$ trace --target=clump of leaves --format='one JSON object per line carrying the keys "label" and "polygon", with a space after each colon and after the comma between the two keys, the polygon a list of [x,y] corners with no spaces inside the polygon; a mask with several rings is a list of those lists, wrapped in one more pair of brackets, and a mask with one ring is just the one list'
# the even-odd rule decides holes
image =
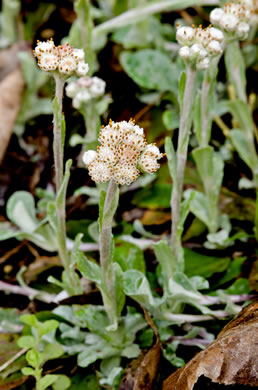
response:
{"label": "clump of leaves", "polygon": [[20,320],[31,328],[31,335],[25,335],[20,337],[18,341],[19,347],[28,349],[26,356],[28,366],[22,369],[22,373],[26,376],[33,376],[36,381],[36,390],[44,390],[52,386],[53,390],[66,389],[70,387],[70,380],[67,376],[58,374],[50,374],[42,375],[43,371],[43,365],[49,360],[57,359],[64,354],[64,351],[60,344],[54,343],[43,345],[42,340],[43,336],[56,330],[59,325],[58,321],[52,319],[42,322],[38,321],[35,315],[23,315]]}

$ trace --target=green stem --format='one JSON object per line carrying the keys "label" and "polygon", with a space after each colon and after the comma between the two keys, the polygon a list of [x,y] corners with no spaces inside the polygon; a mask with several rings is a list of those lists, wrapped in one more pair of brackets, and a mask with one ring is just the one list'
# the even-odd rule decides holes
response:
{"label": "green stem", "polygon": [[98,135],[98,128],[99,130],[101,124],[99,114],[97,113],[96,106],[96,101],[94,100],[95,101],[90,101],[88,102],[82,107],[81,112],[84,118],[84,121],[86,129],[86,134],[85,141],[86,139],[86,144],[90,144],[97,141]]}
{"label": "green stem", "polygon": [[171,246],[173,253],[178,262],[180,256],[181,242],[180,236],[178,233],[179,226],[180,208],[183,190],[184,174],[187,156],[190,132],[192,123],[192,115],[195,92],[196,71],[189,67],[187,67],[186,78],[186,83],[184,92],[183,105],[181,109],[177,154],[177,180],[173,187],[171,200],[172,218],[172,223]]}
{"label": "green stem", "polygon": [[[57,99],[58,103],[59,112],[58,113],[54,111],[53,125],[54,137],[53,147],[54,153],[55,175],[56,187],[56,194],[58,194],[60,190],[63,181],[64,173],[64,165],[63,161],[64,159],[62,130],[61,126],[62,106],[63,93],[65,81],[59,78],[60,77],[55,77],[56,87],[55,95]],[[59,255],[61,260],[64,267],[69,287],[69,292],[72,294],[76,294],[78,291],[78,283],[75,272],[70,266],[70,259],[66,244],[66,206],[64,201],[60,203],[56,202],[57,226],[58,250]]]}
{"label": "green stem", "polygon": [[112,228],[113,218],[117,208],[118,203],[119,191],[118,185],[112,180],[110,180],[106,194],[104,205],[103,215],[102,219],[102,223],[100,227],[100,260],[104,284],[105,290],[105,294],[103,294],[104,306],[112,324],[116,321],[116,308],[115,285],[115,276],[113,270],[112,242]]}

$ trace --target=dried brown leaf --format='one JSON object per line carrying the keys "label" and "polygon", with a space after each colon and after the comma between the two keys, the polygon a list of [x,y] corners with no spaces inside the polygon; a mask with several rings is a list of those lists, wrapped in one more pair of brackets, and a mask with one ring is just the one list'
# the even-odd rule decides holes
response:
{"label": "dried brown leaf", "polygon": [[18,114],[20,107],[24,85],[24,81],[22,72],[20,68],[17,69],[8,74],[0,83],[0,115],[1,119],[0,124],[0,137],[1,141],[0,146],[0,163],[3,158],[10,139],[12,134],[17,114]]}
{"label": "dried brown leaf", "polygon": [[258,386],[258,302],[254,302],[242,310],[239,315],[227,324],[220,333],[215,341],[203,351],[199,353],[183,367],[174,372],[163,384],[163,390],[191,390],[201,375],[208,377],[214,382],[227,385],[232,384],[237,384],[253,386]]}

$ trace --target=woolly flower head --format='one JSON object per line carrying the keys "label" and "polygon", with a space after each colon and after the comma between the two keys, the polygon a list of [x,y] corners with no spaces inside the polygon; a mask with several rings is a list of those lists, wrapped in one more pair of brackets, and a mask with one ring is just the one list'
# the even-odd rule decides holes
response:
{"label": "woolly flower head", "polygon": [[177,28],[177,32],[176,36],[177,40],[181,46],[179,50],[179,54],[184,61],[190,65],[199,69],[203,70],[208,68],[210,63],[210,59],[222,53],[223,49],[223,45],[224,37],[223,33],[219,30],[211,26],[203,29],[201,25],[197,28],[193,25],[190,27],[180,27],[178,24]]}
{"label": "woolly flower head", "polygon": [[229,40],[235,39],[244,40],[248,37],[250,26],[252,13],[254,12],[253,5],[256,0],[250,1],[245,1],[236,3],[232,0],[232,2],[226,3],[223,8],[216,8],[211,12],[210,17],[211,22],[219,27],[223,30],[226,35],[226,38]]}
{"label": "woolly flower head", "polygon": [[89,77],[85,76],[78,79],[69,83],[66,88],[66,95],[74,99],[72,101],[74,108],[78,109],[85,103],[93,99],[104,95],[106,83],[101,79],[97,77]]}
{"label": "woolly flower head", "polygon": [[38,41],[34,51],[33,52],[35,57],[37,58],[39,67],[43,70],[49,72],[56,73],[63,78],[69,77],[73,75],[82,76],[86,75],[88,71],[88,64],[84,62],[84,53],[83,49],[74,49],[68,44],[69,43],[57,46],[56,47],[52,39],[51,39],[44,42]]}
{"label": "woolly flower head", "polygon": [[117,184],[128,185],[135,181],[142,171],[151,173],[156,171],[160,167],[158,160],[164,156],[154,144],[147,144],[143,129],[136,125],[131,118],[130,121],[113,122],[111,119],[108,125],[102,128],[99,135],[99,141],[101,145],[97,147],[97,151],[90,150],[84,153],[83,160],[89,171],[91,177],[96,183],[103,182],[113,179]]}

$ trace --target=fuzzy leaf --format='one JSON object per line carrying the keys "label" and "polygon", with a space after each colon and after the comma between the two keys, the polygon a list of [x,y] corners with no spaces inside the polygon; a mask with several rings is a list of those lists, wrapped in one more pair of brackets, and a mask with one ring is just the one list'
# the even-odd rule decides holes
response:
{"label": "fuzzy leaf", "polygon": [[134,52],[122,52],[120,56],[120,61],[127,74],[132,78],[134,82],[144,88],[153,89],[161,91],[176,91],[177,89],[178,72],[175,65],[171,61],[167,55],[158,50],[148,49],[145,49]]}
{"label": "fuzzy leaf", "polygon": [[33,196],[29,192],[23,191],[17,191],[8,199],[7,206],[7,210],[6,208],[8,218],[24,232],[29,233],[33,233],[37,228],[39,224],[38,219],[37,221],[36,215],[35,202]]}
{"label": "fuzzy leaf", "polygon": [[77,252],[75,258],[78,268],[84,277],[98,284],[101,284],[102,276],[101,267],[92,261],[89,261],[81,252]]}

